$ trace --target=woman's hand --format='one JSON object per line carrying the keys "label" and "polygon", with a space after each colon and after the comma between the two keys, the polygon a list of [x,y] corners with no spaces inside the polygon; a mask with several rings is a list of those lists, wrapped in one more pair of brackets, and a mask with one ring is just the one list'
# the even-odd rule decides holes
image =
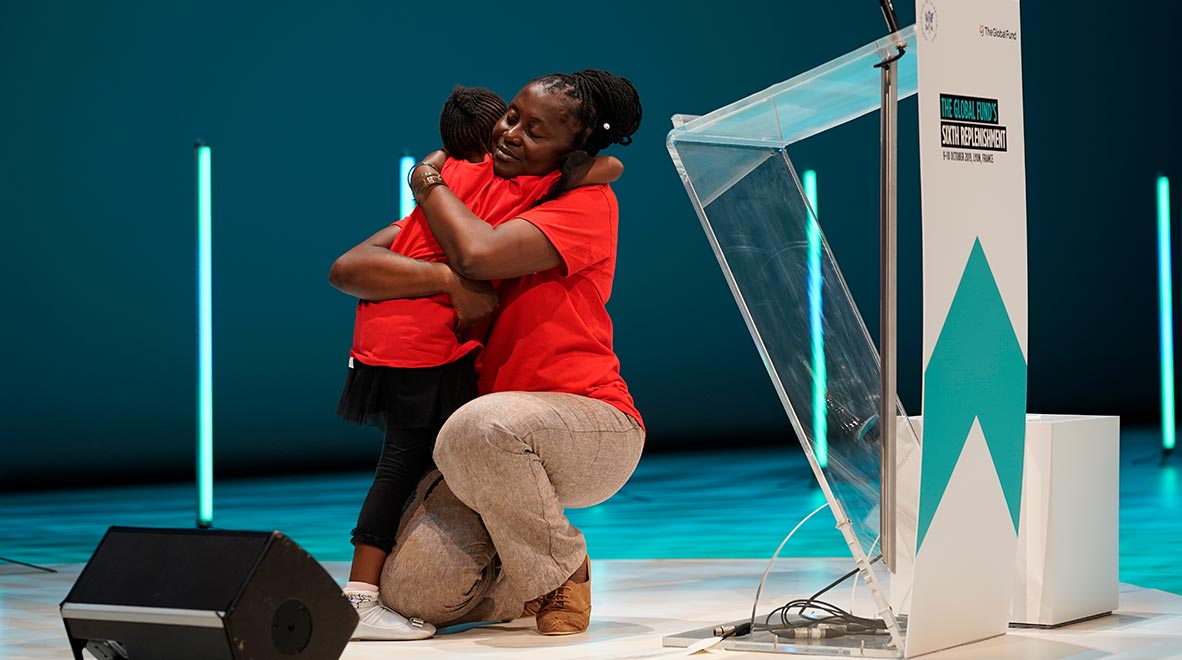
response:
{"label": "woman's hand", "polygon": [[495,290],[488,281],[474,280],[455,274],[455,282],[448,292],[457,314],[457,330],[462,332],[487,319],[494,313],[499,302],[499,298]]}

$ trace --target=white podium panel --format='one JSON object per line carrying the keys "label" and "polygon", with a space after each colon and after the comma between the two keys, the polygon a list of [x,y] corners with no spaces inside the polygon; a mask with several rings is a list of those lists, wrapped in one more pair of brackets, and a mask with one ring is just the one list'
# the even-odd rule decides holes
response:
{"label": "white podium panel", "polygon": [[1054,626],[1112,612],[1118,604],[1119,500],[1119,418],[1106,416],[1028,415],[1021,514],[1011,624],[1038,626]]}
{"label": "white podium panel", "polygon": [[922,412],[926,421],[920,475],[912,593],[905,654],[910,657],[1006,633],[1012,597],[1012,564],[1020,519],[1027,380],[1027,242],[1021,54],[1023,35],[1018,0],[916,0],[918,99],[923,250],[923,377]]}
{"label": "white podium panel", "polygon": [[[1107,416],[1050,415],[1027,414],[1021,510],[1014,570],[1010,625],[1052,627],[1113,612],[1118,604],[1119,500],[1119,418]],[[901,537],[910,534],[918,492],[919,456],[900,457],[899,478]],[[892,579],[891,602],[896,611],[905,614],[910,610],[913,558],[901,554],[902,563]],[[910,427],[923,439],[923,416],[910,417]]]}

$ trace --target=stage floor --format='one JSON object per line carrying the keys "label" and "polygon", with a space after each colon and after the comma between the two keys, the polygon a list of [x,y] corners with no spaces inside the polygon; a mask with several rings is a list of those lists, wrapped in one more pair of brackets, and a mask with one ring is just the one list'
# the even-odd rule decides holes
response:
{"label": "stage floor", "polygon": [[[346,660],[373,660],[399,658],[581,659],[586,658],[632,659],[685,657],[686,649],[662,648],[662,637],[749,616],[753,589],[765,565],[758,560],[606,560],[593,563],[593,620],[586,634],[563,637],[545,637],[537,633],[531,619],[467,629],[416,642],[351,642],[341,657]],[[1117,660],[1182,658],[1182,597],[1126,584],[1121,587],[1120,610],[1110,616],[1050,631],[1015,630],[1004,636],[926,656],[935,660],[1027,659],[1032,660]],[[74,564],[55,566],[60,572],[52,575],[10,574],[3,576],[4,596],[0,603],[4,645],[0,657],[10,660],[56,660],[70,656],[57,608],[82,567]],[[812,591],[848,569],[848,559],[794,558],[780,561],[770,581],[778,599]],[[743,659],[783,657],[771,654],[714,650],[710,657]],[[340,581],[347,575],[347,563],[333,562],[325,566]],[[840,589],[832,599],[845,604],[851,590]],[[761,612],[775,606],[770,596]]]}
{"label": "stage floor", "polygon": [[[527,621],[472,630],[415,643],[353,643],[344,658],[467,656],[477,658],[642,658],[684,655],[684,650],[661,649],[662,637],[737,619],[750,614],[751,599],[767,558],[788,530],[823,501],[797,448],[648,455],[624,490],[605,504],[568,513],[587,536],[594,567],[594,617],[587,634],[563,638],[540,637]],[[1162,466],[1156,432],[1122,431],[1120,537],[1121,610],[1118,615],[1056,631],[1023,631],[932,657],[1069,659],[1182,657],[1182,566],[1175,553],[1182,544],[1182,457],[1175,456]],[[57,607],[108,526],[192,527],[195,493],[191,484],[160,485],[0,494],[0,557],[59,567],[59,574],[38,574],[0,560],[0,660],[67,657],[65,636]],[[218,481],[214,524],[227,529],[282,530],[342,579],[351,549],[347,539],[371,475],[352,473]],[[794,536],[777,567],[773,584],[782,598],[806,596],[850,568],[845,548],[831,518],[819,513]],[[771,657],[766,655],[725,653],[731,657]]]}

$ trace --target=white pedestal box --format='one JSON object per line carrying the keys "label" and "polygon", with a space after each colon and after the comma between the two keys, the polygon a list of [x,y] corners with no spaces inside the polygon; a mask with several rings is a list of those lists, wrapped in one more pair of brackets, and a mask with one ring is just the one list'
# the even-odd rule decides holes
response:
{"label": "white pedestal box", "polygon": [[[1031,414],[1027,415],[1022,494],[1010,621],[1015,626],[1051,627],[1109,613],[1118,606],[1119,498],[1119,417],[1108,416],[1052,415]],[[914,523],[918,493],[920,452],[899,456],[898,493],[899,545],[911,543],[911,552],[902,552],[892,583],[891,603],[899,612],[907,612],[914,557]],[[922,438],[923,416],[910,417],[916,435]]]}
{"label": "white pedestal box", "polygon": [[1035,626],[1055,626],[1111,612],[1118,607],[1119,507],[1119,418],[1110,416],[1028,415],[1022,500],[1011,624]]}

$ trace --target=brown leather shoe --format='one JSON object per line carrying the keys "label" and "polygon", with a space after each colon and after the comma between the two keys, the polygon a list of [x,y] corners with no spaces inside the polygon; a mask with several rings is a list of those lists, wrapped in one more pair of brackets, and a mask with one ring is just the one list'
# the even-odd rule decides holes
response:
{"label": "brown leather shoe", "polygon": [[545,601],[536,616],[537,628],[542,635],[564,635],[584,632],[589,626],[591,607],[591,585],[589,560],[584,560],[587,567],[587,579],[583,582],[575,582],[569,579],[556,589],[543,597]]}
{"label": "brown leather shoe", "polygon": [[545,594],[525,603],[521,615],[517,618],[535,617],[538,612],[545,604],[550,594]]}

